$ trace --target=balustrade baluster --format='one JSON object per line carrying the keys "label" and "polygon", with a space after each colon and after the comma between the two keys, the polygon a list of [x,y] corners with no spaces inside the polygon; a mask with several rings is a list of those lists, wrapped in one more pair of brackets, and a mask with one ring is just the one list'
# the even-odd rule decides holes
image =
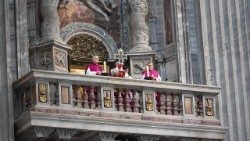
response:
{"label": "balustrade baluster", "polygon": [[160,114],[166,115],[166,106],[165,105],[166,97],[163,93],[162,95],[161,93],[159,102],[160,106],[160,110],[159,108],[160,111]]}
{"label": "balustrade baluster", "polygon": [[195,95],[195,101],[196,101],[195,106],[196,112],[195,110],[196,114],[195,112],[196,116],[203,116],[204,115],[203,112],[203,103],[202,96],[201,95],[197,95],[196,97]]}
{"label": "balustrade baluster", "polygon": [[125,94],[125,111],[127,112],[131,112],[132,111],[131,108],[131,104],[130,106],[131,102],[130,94],[131,92],[130,91],[126,91]]}
{"label": "balustrade baluster", "polygon": [[173,115],[179,115],[179,111],[178,113],[179,109],[179,105],[178,107],[179,103],[179,99],[177,94],[173,94],[173,98],[172,102],[173,108]]}
{"label": "balustrade baluster", "polygon": [[89,94],[87,90],[89,88],[86,88],[85,91],[84,95],[83,104],[85,109],[89,109],[90,108],[89,105],[88,99],[90,98],[88,96]]}
{"label": "balustrade baluster", "polygon": [[75,102],[77,107],[82,108],[83,106],[82,107],[83,102],[84,90],[84,88],[80,86],[73,86],[73,91]]}
{"label": "balustrade baluster", "polygon": [[99,88],[97,91],[97,101],[96,101],[98,109],[101,109],[101,92]]}
{"label": "balustrade baluster", "polygon": [[120,88],[118,91],[118,100],[117,98],[118,102],[118,111],[124,111],[124,107],[122,94],[122,90]]}
{"label": "balustrade baluster", "polygon": [[166,97],[166,102],[165,103],[166,107],[167,115],[172,115],[172,96],[169,94],[167,94]]}
{"label": "balustrade baluster", "polygon": [[139,113],[139,106],[140,106],[138,101],[136,97],[137,95],[139,98],[139,94],[140,93],[137,92],[133,93],[133,96],[131,104],[132,103],[133,112],[138,113]]}
{"label": "balustrade baluster", "polygon": [[96,101],[95,91],[95,87],[92,86],[90,92],[90,99],[89,97],[90,103],[90,109],[96,109],[96,103],[95,99]]}

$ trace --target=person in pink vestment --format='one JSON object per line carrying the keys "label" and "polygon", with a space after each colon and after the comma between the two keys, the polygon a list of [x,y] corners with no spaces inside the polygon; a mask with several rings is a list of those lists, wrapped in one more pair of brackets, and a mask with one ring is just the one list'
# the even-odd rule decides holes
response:
{"label": "person in pink vestment", "polygon": [[101,75],[101,74],[103,71],[102,67],[98,64],[99,62],[99,57],[97,56],[93,56],[92,59],[92,63],[88,65],[86,72],[86,74],[93,75]]}
{"label": "person in pink vestment", "polygon": [[142,72],[142,79],[144,79],[146,77],[151,77],[154,79],[152,80],[161,81],[161,77],[157,70],[154,69],[153,63],[148,63],[147,67],[149,68],[145,70]]}

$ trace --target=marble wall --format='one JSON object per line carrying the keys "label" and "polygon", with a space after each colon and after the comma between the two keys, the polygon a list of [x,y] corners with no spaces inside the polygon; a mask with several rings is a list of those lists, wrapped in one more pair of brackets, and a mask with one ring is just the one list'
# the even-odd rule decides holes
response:
{"label": "marble wall", "polygon": [[219,117],[224,125],[229,127],[229,131],[226,140],[235,141],[245,141],[250,140],[250,104],[250,67],[250,34],[249,30],[250,26],[249,22],[250,4],[249,0],[217,0],[201,1],[195,0],[199,4],[201,21],[202,39],[202,44],[204,51],[205,66],[207,85],[217,85],[222,87],[221,94],[218,98],[219,104],[219,108],[221,117]]}

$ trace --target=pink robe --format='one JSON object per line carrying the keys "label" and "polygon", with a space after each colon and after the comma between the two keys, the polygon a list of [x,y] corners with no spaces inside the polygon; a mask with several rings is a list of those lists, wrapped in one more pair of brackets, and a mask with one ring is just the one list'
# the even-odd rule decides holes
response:
{"label": "pink robe", "polygon": [[102,74],[103,69],[102,71],[102,67],[97,64],[95,64],[91,63],[93,64],[89,64],[87,68],[86,74],[95,75],[97,71],[98,72],[101,72]]}
{"label": "pink robe", "polygon": [[156,79],[156,81],[161,81],[161,78],[158,72],[159,71],[157,71],[153,69],[154,70],[149,70],[149,76],[147,75],[147,71],[145,71],[147,70],[143,71],[142,75],[142,79],[144,79],[146,77],[152,77]]}

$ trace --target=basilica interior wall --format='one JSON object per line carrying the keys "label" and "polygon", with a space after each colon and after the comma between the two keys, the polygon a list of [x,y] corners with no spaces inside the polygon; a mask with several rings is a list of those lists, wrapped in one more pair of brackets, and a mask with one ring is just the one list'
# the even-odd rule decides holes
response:
{"label": "basilica interior wall", "polygon": [[[250,38],[250,1],[246,0],[216,0],[204,1],[192,0],[188,1],[176,0],[172,0],[173,6],[171,10],[173,18],[172,25],[173,29],[171,37],[173,37],[172,42],[170,41],[167,30],[163,0],[150,0],[153,4],[153,11],[151,16],[148,20],[151,36],[150,45],[159,52],[163,52],[164,57],[161,63],[158,67],[161,72],[164,80],[177,81],[184,83],[216,85],[222,88],[220,96],[218,98],[218,109],[223,125],[230,127],[226,140],[237,141],[245,141],[250,140],[250,95],[250,50],[249,46]],[[29,71],[28,52],[29,43],[36,42],[40,35],[40,25],[41,19],[39,15],[39,2],[34,0],[16,1],[10,1],[4,0],[0,2],[0,22],[1,20],[0,29],[0,54],[1,60],[0,69],[1,79],[0,118],[1,116],[0,140],[13,140],[14,136],[14,128],[12,116],[12,82],[23,76]],[[98,15],[94,18],[93,11],[87,9],[87,15],[81,13],[67,13],[74,15],[72,20],[62,12],[61,15],[67,18],[61,18],[62,23],[61,28],[70,22],[79,21],[93,23],[100,26],[112,36],[116,42],[118,47],[122,47],[126,50],[129,50],[128,25],[125,17],[119,17],[121,13],[117,8],[115,14],[111,16],[110,23],[102,24],[103,19]],[[78,10],[81,9],[86,10],[84,7],[74,7]],[[120,27],[119,23],[123,23],[124,27]],[[123,11],[124,15],[129,14]]]}
{"label": "basilica interior wall", "polygon": [[250,140],[249,135],[250,128],[249,121],[249,92],[250,83],[249,78],[249,48],[249,18],[249,1],[243,0],[219,0],[221,1],[213,0],[208,1],[199,1],[199,5],[201,13],[202,45],[204,50],[204,57],[206,77],[206,81],[208,85],[216,85],[221,86],[222,90],[218,98],[219,104],[220,117],[219,117],[224,125],[229,127],[229,131],[226,140],[236,141],[237,140],[241,141]]}

